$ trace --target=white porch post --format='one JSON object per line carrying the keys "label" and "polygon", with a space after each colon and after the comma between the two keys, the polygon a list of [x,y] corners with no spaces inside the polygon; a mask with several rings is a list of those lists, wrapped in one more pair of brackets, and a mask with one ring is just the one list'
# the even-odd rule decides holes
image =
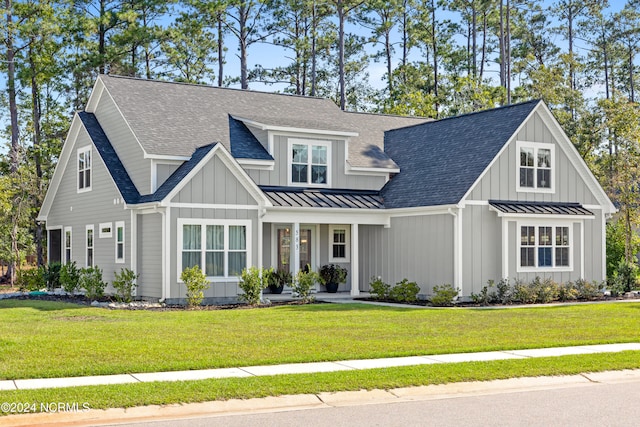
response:
{"label": "white porch post", "polygon": [[300,223],[296,222],[292,224],[293,255],[291,272],[294,277],[298,272],[300,268]]}
{"label": "white porch post", "polygon": [[357,296],[360,294],[359,287],[359,244],[358,229],[358,225],[359,224],[355,223],[351,225],[351,288],[350,292],[351,296]]}

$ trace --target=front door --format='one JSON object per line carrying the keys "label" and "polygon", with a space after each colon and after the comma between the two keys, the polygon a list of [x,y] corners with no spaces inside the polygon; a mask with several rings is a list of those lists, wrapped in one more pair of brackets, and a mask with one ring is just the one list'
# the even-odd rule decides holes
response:
{"label": "front door", "polygon": [[[293,259],[293,243],[291,233],[293,229],[289,226],[276,226],[276,260],[277,270],[281,270],[294,272],[290,265]],[[304,269],[309,264],[311,269],[315,269],[315,263],[313,257],[314,250],[313,249],[315,243],[314,238],[314,230],[312,226],[301,226],[300,227],[300,250],[299,248],[300,260],[299,269]]]}

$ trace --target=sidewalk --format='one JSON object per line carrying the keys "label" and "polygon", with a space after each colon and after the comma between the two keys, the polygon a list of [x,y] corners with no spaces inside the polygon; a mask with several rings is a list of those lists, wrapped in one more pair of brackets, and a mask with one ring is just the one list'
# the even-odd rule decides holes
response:
{"label": "sidewalk", "polygon": [[172,381],[187,381],[220,378],[262,376],[343,371],[431,364],[469,362],[561,356],[570,355],[617,352],[634,350],[640,352],[640,343],[591,345],[522,350],[512,350],[472,353],[446,354],[373,359],[288,364],[215,369],[110,375],[60,378],[5,380],[0,381],[0,390],[16,390],[58,388],[81,386]]}

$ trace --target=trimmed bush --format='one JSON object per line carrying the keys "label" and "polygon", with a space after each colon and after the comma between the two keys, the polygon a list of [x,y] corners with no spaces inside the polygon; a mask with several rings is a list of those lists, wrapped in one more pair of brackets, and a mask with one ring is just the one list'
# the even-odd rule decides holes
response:
{"label": "trimmed bush", "polygon": [[255,305],[259,304],[262,290],[266,288],[269,284],[273,275],[273,268],[265,269],[260,269],[252,266],[248,269],[243,269],[241,275],[241,279],[239,283],[239,286],[245,294],[240,295],[240,298],[245,301],[250,305]]}
{"label": "trimmed bush", "polygon": [[420,289],[416,282],[409,282],[406,278],[399,282],[390,290],[389,294],[389,298],[395,301],[403,303],[404,302],[415,302],[417,299],[417,295]]}
{"label": "trimmed bush", "polygon": [[453,299],[459,294],[459,290],[450,284],[442,284],[444,285],[434,286],[433,289],[433,294],[430,299],[432,305],[441,307],[448,306],[453,306]]}
{"label": "trimmed bush", "polygon": [[496,295],[498,302],[504,305],[510,304],[512,302],[513,294],[511,286],[508,278],[503,278],[498,282],[496,286],[497,290],[497,295]]}
{"label": "trimmed bush", "polygon": [[537,295],[533,287],[526,283],[517,280],[514,286],[513,293],[513,299],[523,304],[532,304],[536,302]]}
{"label": "trimmed bush", "polygon": [[102,271],[98,266],[82,268],[80,271],[80,276],[78,282],[78,287],[85,290],[85,295],[88,299],[95,300],[104,296],[104,291],[106,287],[106,283],[103,280]]}
{"label": "trimmed bush", "polygon": [[586,281],[582,279],[578,279],[575,283],[575,288],[578,294],[577,297],[578,299],[591,300],[598,298],[602,296],[602,290],[604,286],[603,284],[599,284],[596,282],[592,282]]}
{"label": "trimmed bush", "polygon": [[304,269],[299,270],[294,279],[292,284],[292,288],[295,294],[297,294],[301,298],[303,302],[310,302],[312,299],[311,292],[313,285],[321,280],[317,273],[308,268],[308,272],[304,271]]}
{"label": "trimmed bush", "polygon": [[80,271],[75,262],[64,264],[61,269],[59,278],[60,284],[64,291],[70,294],[73,294],[79,290],[79,285]]}
{"label": "trimmed bush", "polygon": [[131,270],[127,268],[123,268],[120,272],[114,272],[114,279],[112,284],[116,291],[115,297],[118,301],[127,303],[132,301],[133,292],[137,285],[136,280],[137,282],[138,275]]}
{"label": "trimmed bush", "polygon": [[375,296],[374,298],[378,300],[384,300],[389,299],[390,295],[391,286],[383,281],[382,281],[381,277],[372,277],[369,284],[370,288],[370,293]]}
{"label": "trimmed bush", "polygon": [[470,296],[474,303],[484,306],[488,305],[493,302],[497,299],[495,292],[489,292],[489,288],[496,286],[493,280],[489,280],[485,286],[483,286],[479,294],[472,293]]}
{"label": "trimmed bush", "polygon": [[558,301],[564,302],[578,299],[578,292],[573,282],[568,282],[558,286]]}
{"label": "trimmed bush", "polygon": [[210,286],[205,275],[201,270],[199,266],[196,265],[192,267],[184,269],[180,276],[185,285],[187,290],[187,305],[190,309],[201,305],[204,299],[204,291]]}

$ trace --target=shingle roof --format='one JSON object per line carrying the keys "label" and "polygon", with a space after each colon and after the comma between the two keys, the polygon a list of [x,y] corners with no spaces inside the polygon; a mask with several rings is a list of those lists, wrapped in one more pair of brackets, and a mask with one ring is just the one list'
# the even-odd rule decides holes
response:
{"label": "shingle roof", "polygon": [[593,213],[578,203],[539,202],[506,201],[494,200],[489,200],[489,204],[502,213],[515,214],[537,214],[560,215],[566,215],[593,216]]}
{"label": "shingle roof", "polygon": [[92,141],[122,196],[127,204],[135,203],[139,200],[140,195],[106,135],[97,120],[94,114],[85,112],[79,112],[78,114]]}
{"label": "shingle roof", "polygon": [[235,148],[231,133],[229,116],[253,120],[268,125],[340,131],[358,132],[359,136],[349,138],[349,162],[352,166],[367,167],[397,167],[383,151],[384,130],[425,122],[429,119],[350,113],[342,112],[331,100],[317,98],[196,85],[181,84],[113,76],[99,76],[109,94],[115,101],[146,153],[153,155],[174,155],[188,157],[199,147],[218,140],[230,153],[243,152],[245,147]]}
{"label": "shingle roof", "polygon": [[274,160],[273,158],[249,130],[244,123],[229,116],[229,126],[230,138],[233,142],[231,145],[232,153],[233,157],[238,158],[265,160]]}
{"label": "shingle roof", "polygon": [[374,191],[354,190],[324,189],[305,189],[286,187],[281,187],[261,186],[260,188],[266,195],[274,206],[287,207],[332,208],[378,209],[383,209],[384,206],[378,192]]}
{"label": "shingle roof", "polygon": [[490,110],[440,120],[387,132],[385,139],[385,152],[400,166],[400,172],[387,183],[381,192],[386,208],[395,208],[457,204],[519,127],[540,102],[536,100]]}

